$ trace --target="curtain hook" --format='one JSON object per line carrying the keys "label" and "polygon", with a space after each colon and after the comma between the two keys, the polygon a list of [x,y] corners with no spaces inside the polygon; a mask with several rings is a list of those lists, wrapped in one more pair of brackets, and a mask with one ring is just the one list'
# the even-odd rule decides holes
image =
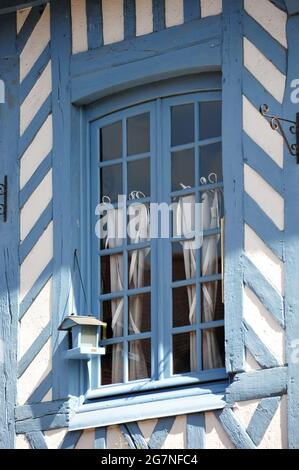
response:
{"label": "curtain hook", "polygon": [[217,174],[215,173],[210,173],[208,177],[208,179],[211,184],[216,183],[217,183],[218,179]]}
{"label": "curtain hook", "polygon": [[144,198],[146,197],[144,193],[141,191],[137,191],[136,194],[136,198],[139,199]]}
{"label": "curtain hook", "polygon": [[207,184],[207,179],[205,177],[201,177],[200,180],[200,184],[204,185]]}
{"label": "curtain hook", "polygon": [[111,204],[111,198],[109,196],[105,196],[105,194],[102,198],[102,203],[105,204]]}

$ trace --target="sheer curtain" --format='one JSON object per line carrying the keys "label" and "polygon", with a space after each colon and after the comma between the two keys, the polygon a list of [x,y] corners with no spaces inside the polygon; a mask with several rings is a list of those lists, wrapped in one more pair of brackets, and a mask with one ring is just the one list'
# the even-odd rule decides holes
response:
{"label": "sheer curtain", "polygon": [[[193,233],[194,228],[192,212],[194,211],[195,195],[187,195],[179,198],[177,210],[177,219],[176,221],[177,235],[182,235],[186,237]],[[186,279],[187,280],[194,278],[196,274],[196,253],[193,239],[182,242],[184,263]],[[190,324],[194,324],[196,321],[196,285],[187,286],[187,291],[189,310],[189,320]],[[191,371],[195,371],[197,367],[196,335],[195,332],[190,332],[190,365]],[[187,188],[182,186],[184,190]]]}
{"label": "sheer curtain", "polygon": [[[129,216],[132,215],[134,220],[134,229],[130,234],[130,242],[133,244],[141,243],[148,240],[150,227],[149,220],[149,211],[146,205],[137,203],[131,206],[131,210]],[[150,251],[148,247],[144,249],[132,250],[129,265],[129,272],[128,279],[129,287],[133,289],[143,287],[145,283],[144,275],[146,258]],[[129,355],[130,365],[129,369],[130,375],[130,380],[136,380],[148,377],[147,365],[141,342],[137,340],[130,342]],[[143,295],[130,296],[129,307],[129,324],[130,332],[134,334],[140,333],[142,328],[143,312]]]}
{"label": "sheer curtain", "polygon": [[[222,189],[217,189],[204,192],[202,197],[203,211],[203,230],[207,230],[220,227],[220,218],[222,199]],[[213,369],[222,367],[221,348],[217,339],[214,331],[207,330],[202,336],[203,365],[203,369]],[[205,237],[202,246],[202,276],[207,276],[219,273],[218,256],[218,245],[220,241],[220,235],[213,235],[215,236]],[[203,317],[202,321],[210,322],[215,320],[215,311],[217,299],[217,292],[219,281],[202,284],[202,311]]]}
{"label": "sheer curtain", "polygon": [[[107,213],[107,231],[106,248],[114,248],[122,245],[123,241],[121,237],[122,233],[123,217],[123,209],[115,208],[110,208]],[[111,292],[123,291],[124,286],[124,276],[123,255],[112,255],[110,258],[110,274]],[[111,300],[112,327],[113,337],[121,337],[123,334],[123,325],[124,303],[123,298]],[[118,343],[112,346],[112,383],[119,383],[123,381],[122,343]]]}
{"label": "sheer curtain", "polygon": [[[203,230],[209,230],[220,226],[220,218],[222,198],[222,194],[221,189],[217,189],[203,192],[202,197],[202,226]],[[218,244],[220,240],[220,236],[216,235],[203,238],[201,259],[202,271],[202,276],[206,276],[218,273]],[[203,369],[210,369],[222,367],[221,352],[217,339],[213,331],[206,331],[202,338],[203,362]],[[202,322],[209,322],[215,319],[215,312],[217,297],[218,282],[202,284]],[[177,212],[177,226],[183,228],[183,235],[191,233],[193,226],[193,219],[190,210],[195,201],[194,195],[180,197]],[[182,241],[183,249],[184,264],[186,280],[194,278],[196,274],[196,255],[194,241]],[[196,287],[193,285],[187,287],[189,310],[189,318],[190,324],[196,323]],[[191,333],[190,338],[190,361],[191,371],[196,370],[196,338],[195,333]]]}
{"label": "sheer curtain", "polygon": [[[126,234],[123,228],[124,222],[124,209],[110,208],[107,213],[107,232],[106,247],[110,248],[114,248],[123,244],[122,234]],[[144,249],[132,250],[129,262],[128,283],[131,289],[139,288],[144,286],[145,259],[149,252],[148,248]],[[131,214],[134,218],[134,226],[137,230],[132,230],[130,239],[130,243],[140,243],[148,239],[149,235],[149,216],[148,209],[145,205],[136,203]],[[130,380],[136,380],[139,378],[147,377],[147,368],[145,358],[140,341],[131,341],[129,354],[130,366]],[[122,291],[124,288],[124,267],[122,255],[110,255],[110,274],[111,292]],[[129,309],[129,323],[131,334],[140,334],[142,322],[142,295],[130,296]],[[124,299],[120,298],[111,300],[112,325],[113,337],[123,337],[123,331]],[[123,367],[122,344],[118,343],[113,346],[112,355],[112,383],[118,383],[123,381]]]}

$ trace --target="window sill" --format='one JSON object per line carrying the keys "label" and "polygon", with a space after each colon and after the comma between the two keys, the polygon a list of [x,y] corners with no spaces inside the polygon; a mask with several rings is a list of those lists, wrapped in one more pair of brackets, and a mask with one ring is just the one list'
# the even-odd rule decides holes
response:
{"label": "window sill", "polygon": [[99,427],[118,424],[135,421],[187,414],[224,408],[225,404],[224,394],[228,383],[227,381],[215,382],[204,385],[200,384],[171,389],[158,390],[150,392],[129,395],[120,397],[108,398],[89,403],[86,403],[74,410],[69,422],[69,431]]}

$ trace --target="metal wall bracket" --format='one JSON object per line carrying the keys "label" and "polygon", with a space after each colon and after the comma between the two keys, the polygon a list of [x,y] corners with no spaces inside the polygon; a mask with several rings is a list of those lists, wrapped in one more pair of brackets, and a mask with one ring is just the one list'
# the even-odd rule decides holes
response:
{"label": "metal wall bracket", "polygon": [[0,216],[3,216],[3,221],[6,222],[7,222],[7,208],[8,188],[8,179],[6,175],[4,178],[4,182],[2,183],[0,183],[0,197],[2,198],[2,202],[0,204]]}
{"label": "metal wall bracket", "polygon": [[[292,156],[296,156],[297,160],[297,164],[299,164],[299,113],[296,114],[296,121],[285,119],[275,115],[274,116],[269,114],[269,106],[266,104],[264,104],[260,107],[260,111],[263,116],[267,118],[269,122],[272,129],[278,131],[282,136],[287,146],[289,151]],[[292,125],[289,127],[290,133],[296,136],[296,144],[290,144],[287,136],[282,126],[282,122],[286,122]]]}

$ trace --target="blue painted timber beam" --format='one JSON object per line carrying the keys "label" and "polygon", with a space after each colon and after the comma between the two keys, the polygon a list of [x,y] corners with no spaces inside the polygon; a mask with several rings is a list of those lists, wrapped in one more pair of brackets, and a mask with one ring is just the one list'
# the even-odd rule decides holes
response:
{"label": "blue painted timber beam", "polygon": [[1,1],[0,10],[0,14],[5,14],[13,12],[19,9],[25,8],[32,7],[45,4],[46,3],[51,0],[3,0]]}

